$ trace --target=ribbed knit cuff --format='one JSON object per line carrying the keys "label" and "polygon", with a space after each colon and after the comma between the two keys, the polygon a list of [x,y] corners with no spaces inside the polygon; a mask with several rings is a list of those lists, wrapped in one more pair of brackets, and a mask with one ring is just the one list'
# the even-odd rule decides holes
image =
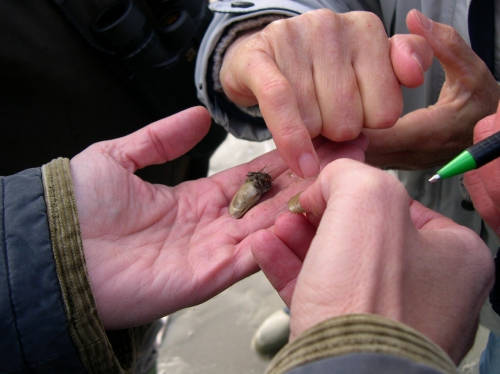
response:
{"label": "ribbed knit cuff", "polygon": [[223,93],[222,85],[219,77],[224,55],[227,49],[242,32],[253,29],[266,26],[268,24],[274,21],[286,18],[284,15],[266,15],[255,18],[253,18],[243,21],[237,23],[229,29],[224,37],[220,40],[215,49],[213,55],[214,65],[212,73],[212,77],[214,84],[214,90],[219,93]]}
{"label": "ribbed knit cuff", "polygon": [[275,356],[265,374],[276,374],[283,373],[295,367],[309,362],[327,358],[357,353],[378,353],[392,355],[435,368],[446,373],[456,373],[456,367],[450,358],[441,348],[417,331],[406,325],[380,316],[367,314],[354,314],[329,319],[307,330],[291,343],[286,346]]}
{"label": "ribbed knit cuff", "polygon": [[62,291],[70,335],[78,349],[82,361],[90,373],[106,373],[133,372],[135,355],[132,330],[121,330],[113,332],[113,338],[118,344],[111,344],[98,315],[96,304],[92,293],[85,262],[77,209],[68,159],[59,158],[42,167],[43,180],[49,223],[57,274]]}
{"label": "ribbed knit cuff", "polygon": [[[268,24],[274,21],[286,18],[284,15],[266,15],[239,22],[232,26],[223,38],[219,42],[216,47],[213,54],[213,62],[212,79],[214,83],[213,85],[214,91],[223,94],[224,93],[220,79],[220,72],[224,56],[227,49],[242,32],[260,27],[264,27]],[[248,107],[240,106],[235,104],[241,111],[253,117],[262,117],[260,110],[258,105]]]}

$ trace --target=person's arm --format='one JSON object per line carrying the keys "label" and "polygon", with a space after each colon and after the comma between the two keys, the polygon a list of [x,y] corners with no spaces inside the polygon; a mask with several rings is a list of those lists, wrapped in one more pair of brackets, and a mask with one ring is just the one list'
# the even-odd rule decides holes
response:
{"label": "person's arm", "polygon": [[[195,107],[156,122],[125,137],[92,145],[69,161],[58,159],[38,169],[0,179],[0,250],[0,276],[5,285],[0,294],[3,357],[0,367],[11,370],[32,368],[45,363],[56,370],[67,367],[73,372],[131,372],[135,366],[134,338],[129,328],[146,324],[171,313],[204,302],[258,269],[250,251],[251,236],[256,230],[272,227],[275,217],[292,195],[311,183],[292,175],[275,150],[250,162],[219,173],[211,177],[183,183],[174,187],[146,183],[133,173],[140,168],[169,161],[189,151],[208,131],[211,121],[208,112],[203,107]],[[232,198],[244,182],[249,172],[262,170],[266,166],[272,178],[271,190],[239,220],[232,217],[228,210]],[[362,160],[367,138],[361,137],[350,144],[337,144],[321,139],[316,140],[317,151],[324,166],[338,157],[351,157]]]}
{"label": "person's arm", "polygon": [[[465,174],[464,183],[470,194],[474,207],[498,236],[500,235],[500,159],[496,159],[480,168],[469,172]],[[474,129],[474,144],[500,131],[500,116],[498,116],[498,107],[497,113],[487,117],[478,122]],[[490,300],[493,310],[500,316],[500,258],[498,254],[495,260],[496,266],[496,280],[495,285],[490,295]]]}
{"label": "person's arm", "polygon": [[40,168],[30,169],[15,175],[0,178],[0,274],[3,286],[0,293],[1,317],[1,368],[6,371],[29,370],[34,369],[53,372],[69,371],[74,373],[95,372],[132,372],[134,359],[131,334],[128,330],[113,332],[117,338],[113,347],[108,338],[99,318],[86,271],[69,168],[69,159],[58,159]]}
{"label": "person's arm", "polygon": [[[320,37],[327,34],[331,43],[339,40],[334,35],[342,34],[344,40],[352,41],[349,46],[355,49],[357,39],[349,37],[349,32],[338,32],[320,33],[309,39],[306,50],[300,47],[300,39],[308,37],[307,33],[315,29],[314,24],[302,25],[290,48],[286,48],[286,41],[273,42],[269,26],[262,39],[271,41],[271,45],[277,47],[271,50],[271,55],[257,44],[258,49],[276,59],[278,68],[285,77],[285,81],[274,73],[268,80],[271,69],[258,68],[259,74],[252,73],[248,62],[256,59],[246,59],[235,74],[236,78],[225,78],[223,68],[220,79],[225,93],[208,92],[214,85],[210,74],[213,68],[210,61],[213,51],[227,26],[218,29],[215,23],[206,38],[215,41],[211,47],[200,49],[196,81],[201,96],[219,123],[232,127],[233,122],[238,130],[230,129],[237,136],[260,140],[266,138],[268,128],[289,166],[301,176],[299,157],[303,154],[312,153],[306,132],[312,137],[319,132],[333,140],[341,140],[335,120],[340,121],[352,131],[360,127],[353,116],[359,115],[360,110],[351,110],[355,99],[344,105],[339,104],[334,116],[329,114],[335,106],[335,100],[325,99],[331,96],[338,99],[354,97],[346,86],[340,89],[341,95],[335,93],[335,89],[329,89],[330,96],[319,89],[306,89],[305,84],[308,75],[293,66],[291,75],[279,62],[280,53],[287,57],[283,61],[308,62],[311,66],[310,56],[323,56],[331,45]],[[445,70],[446,79],[436,104],[424,91],[418,101],[431,106],[412,111],[398,120],[393,128],[383,129],[377,112],[373,113],[369,108],[378,108],[386,116],[393,113],[397,118],[400,114],[397,95],[391,95],[391,90],[370,83],[369,88],[377,90],[383,99],[382,105],[367,105],[362,97],[364,125],[371,140],[367,155],[367,162],[384,168],[423,169],[445,163],[471,143],[472,128],[478,120],[492,113],[500,96],[500,88],[486,66],[452,27],[434,22],[414,10],[408,14],[407,25],[413,37],[423,37]],[[414,45],[407,43],[409,35],[395,35],[390,39],[392,65],[399,82],[406,86],[414,87],[419,85],[413,78],[409,84],[405,81],[414,66],[424,71],[428,68],[427,52],[422,55]],[[265,123],[249,115],[245,116],[231,102],[244,106],[259,104]],[[337,66],[342,71],[341,59],[334,58],[335,62],[326,69],[314,66],[315,75],[327,72],[338,82]],[[251,17],[244,9],[225,9],[224,19],[232,20],[231,12],[238,13],[237,17]],[[440,72],[434,68],[428,84],[435,90],[440,81],[436,78]],[[266,79],[275,84],[279,82],[281,95],[273,94],[272,85],[266,85]],[[317,79],[328,87],[335,87],[326,76]],[[376,34],[373,28],[359,35],[368,35],[376,41]],[[343,9],[337,10],[334,2],[331,8],[337,16],[342,16]],[[294,35],[293,29],[281,26],[287,35]],[[291,24],[295,22],[289,19],[270,23]],[[371,57],[370,66],[375,66],[373,53],[365,49]],[[393,81],[372,73],[379,81]],[[284,95],[287,80],[290,84],[289,95]],[[321,100],[326,100],[330,104],[323,110]],[[240,48],[236,53],[238,58],[245,57]],[[335,23],[322,21],[323,28]],[[384,106],[387,101],[395,106],[390,109]],[[320,54],[315,53],[314,45],[319,45]],[[412,65],[410,56],[420,61]],[[300,78],[296,83],[293,79],[294,72]],[[231,79],[239,79],[243,82],[231,83]],[[213,30],[217,30],[214,38],[209,37]],[[411,101],[410,107],[417,105]]]}
{"label": "person's arm", "polygon": [[[244,3],[241,7],[232,5],[231,1],[219,1],[209,5],[214,14],[214,18],[206,32],[197,57],[195,80],[198,92],[198,97],[209,110],[214,120],[237,138],[255,141],[263,141],[271,138],[271,134],[267,128],[259,110],[251,112],[235,105],[229,101],[223,92],[220,83],[219,74],[224,54],[231,43],[235,41],[240,33],[258,28],[263,28],[273,21],[296,16],[312,10],[319,9],[323,7],[319,2],[315,1],[260,1]],[[337,4],[333,10],[340,12],[349,11],[345,6]]]}
{"label": "person's arm", "polygon": [[[216,18],[207,32],[201,47],[197,64],[196,81],[200,97],[207,106],[215,120],[238,137],[262,140],[272,135],[277,147],[288,166],[301,177],[312,177],[318,174],[318,162],[311,140],[320,134],[334,141],[345,141],[357,137],[362,127],[385,128],[394,125],[402,110],[401,84],[411,87],[422,84],[424,71],[431,65],[432,53],[421,37],[408,36],[398,43],[394,40],[389,40],[380,18],[372,12],[349,12],[362,6],[348,8],[343,2],[332,2],[329,9],[312,1],[308,12],[294,10],[301,4],[293,2],[292,14],[284,12],[280,6],[266,5],[261,19],[255,17],[264,9],[260,5],[243,10],[222,1],[212,6],[228,13]],[[251,30],[244,32],[243,23],[248,17]],[[227,26],[238,21],[228,32],[224,34]],[[284,18],[273,21],[273,14]],[[249,107],[245,113],[241,110]]]}
{"label": "person's arm", "polygon": [[[475,233],[410,199],[403,185],[387,172],[350,160],[337,160],[324,169],[316,182],[301,194],[294,206],[309,213],[305,215],[286,213],[278,217],[272,230],[261,230],[253,238],[252,251],[259,265],[291,310],[290,345],[277,360],[291,361],[293,367],[328,357],[339,357],[369,352],[395,356],[451,373],[470,348],[474,340],[480,308],[493,284],[493,262],[489,250]],[[305,355],[301,344],[320,354]]]}
{"label": "person's arm", "polygon": [[342,1],[332,1],[302,0],[298,1],[284,0],[274,0],[268,1],[259,0],[249,2],[235,3],[231,1],[218,1],[211,4],[210,8],[214,13],[214,18],[206,32],[198,54],[195,79],[199,98],[209,110],[218,123],[222,125],[231,133],[239,138],[256,141],[268,140],[271,135],[257,111],[259,119],[255,119],[256,114],[244,115],[250,111],[227,102],[220,83],[219,73],[225,51],[243,32],[264,27],[275,20],[293,17],[316,9],[328,9],[338,13],[343,13],[355,10],[364,10],[372,12],[382,17],[382,12],[377,1],[364,1],[362,5],[352,1],[347,5]]}

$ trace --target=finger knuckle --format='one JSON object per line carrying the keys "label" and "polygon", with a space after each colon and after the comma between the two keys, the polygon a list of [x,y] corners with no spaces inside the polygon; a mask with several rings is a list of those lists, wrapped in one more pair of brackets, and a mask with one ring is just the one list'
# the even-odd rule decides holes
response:
{"label": "finger knuckle", "polygon": [[405,188],[395,177],[388,173],[374,168],[372,168],[365,173],[358,175],[358,182],[363,191],[369,191],[376,196],[383,196],[392,201],[399,201],[407,196],[407,193]]}
{"label": "finger knuckle", "polygon": [[298,140],[304,138],[300,134],[298,130],[295,125],[288,121],[283,121],[279,127],[277,132],[277,136],[282,144],[286,144],[290,147],[294,145]]}
{"label": "finger knuckle", "polygon": [[356,30],[362,30],[364,35],[365,35],[371,39],[376,35],[383,35],[384,38],[388,38],[387,37],[384,26],[381,20],[378,16],[371,12],[359,11],[351,12],[346,15],[351,25],[356,25]]}
{"label": "finger knuckle", "polygon": [[[272,103],[277,101],[284,97],[287,97],[292,90],[291,86],[287,79],[283,76],[279,75],[272,75],[264,78],[259,90],[259,101],[263,101],[265,102]],[[279,105],[282,103],[275,103]]]}

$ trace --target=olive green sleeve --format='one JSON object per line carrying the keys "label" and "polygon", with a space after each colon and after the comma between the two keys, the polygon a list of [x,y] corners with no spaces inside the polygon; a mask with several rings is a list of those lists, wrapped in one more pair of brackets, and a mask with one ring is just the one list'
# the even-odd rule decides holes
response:
{"label": "olive green sleeve", "polygon": [[367,314],[352,314],[333,318],[325,321],[304,332],[295,340],[287,345],[275,356],[265,374],[276,374],[283,373],[295,367],[317,360],[338,356],[360,353],[376,353],[392,355],[432,367],[445,373],[456,373],[456,367],[447,354],[437,345],[409,326],[377,315]]}
{"label": "olive green sleeve", "polygon": [[135,357],[135,351],[132,330],[119,330],[106,333],[99,317],[90,284],[86,267],[75,198],[70,171],[69,160],[60,158],[42,166],[43,179],[49,226],[57,274],[63,296],[68,329],[71,337],[77,348],[81,359],[89,373],[102,373],[133,372]]}

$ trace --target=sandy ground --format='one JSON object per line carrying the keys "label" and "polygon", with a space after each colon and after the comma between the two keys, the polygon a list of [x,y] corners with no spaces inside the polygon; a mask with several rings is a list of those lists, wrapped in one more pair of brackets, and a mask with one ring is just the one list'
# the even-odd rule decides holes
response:
{"label": "sandy ground", "polygon": [[[161,348],[158,369],[158,374],[246,374],[263,373],[270,359],[259,356],[252,350],[250,342],[255,331],[264,319],[284,305],[262,273],[258,273],[233,286],[216,297],[201,305],[181,311],[169,317],[164,343]],[[270,141],[261,143],[247,142],[229,136],[213,156],[211,162],[211,174],[248,161],[259,155],[275,148],[274,143]],[[488,331],[480,326],[474,346],[460,366],[459,373],[478,374],[478,359],[486,343]]]}

